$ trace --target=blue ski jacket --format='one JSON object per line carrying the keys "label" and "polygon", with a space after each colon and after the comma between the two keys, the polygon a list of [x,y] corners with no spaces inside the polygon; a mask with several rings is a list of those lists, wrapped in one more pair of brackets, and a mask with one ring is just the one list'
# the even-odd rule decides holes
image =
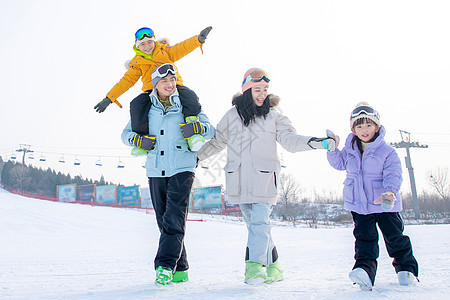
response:
{"label": "blue ski jacket", "polygon": [[[156,92],[155,88],[149,96],[152,105],[149,111],[149,135],[156,135],[156,141],[154,149],[148,152],[145,166],[147,177],[170,177],[176,174],[187,171],[194,172],[197,164],[197,153],[189,150],[187,141],[183,136],[180,129],[180,124],[184,123],[184,116],[182,112],[182,107],[177,90],[170,97],[171,106],[165,108],[158,98]],[[215,133],[215,129],[211,124],[205,113],[201,112],[198,116],[200,121],[203,125],[204,131],[202,134],[206,139],[211,139]],[[133,146],[131,141],[136,133],[131,130],[131,122],[128,122],[122,133],[121,138],[123,143],[128,146]]]}

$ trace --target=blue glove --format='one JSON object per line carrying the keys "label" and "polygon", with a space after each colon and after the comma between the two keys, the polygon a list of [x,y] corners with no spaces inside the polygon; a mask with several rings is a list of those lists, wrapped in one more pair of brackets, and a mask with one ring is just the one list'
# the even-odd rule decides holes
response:
{"label": "blue glove", "polygon": [[156,142],[156,136],[146,135],[142,135],[136,134],[132,139],[131,141],[133,145],[140,148],[148,151],[154,149],[154,146]]}
{"label": "blue glove", "polygon": [[[195,116],[191,116],[193,117],[187,117],[187,119],[188,123],[184,123],[180,124],[180,128],[183,135],[186,140],[195,134],[201,134],[204,132],[204,128],[201,122],[199,122],[197,117]],[[190,121],[188,118],[194,119],[195,117],[195,122]]]}

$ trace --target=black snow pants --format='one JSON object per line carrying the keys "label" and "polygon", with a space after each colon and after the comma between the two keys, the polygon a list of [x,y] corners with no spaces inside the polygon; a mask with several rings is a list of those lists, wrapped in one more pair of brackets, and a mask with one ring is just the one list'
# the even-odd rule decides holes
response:
{"label": "black snow pants", "polygon": [[[131,101],[130,106],[130,111],[131,123],[132,131],[142,135],[145,135],[149,133],[149,125],[148,114],[151,106],[151,102],[149,96],[152,90],[147,90],[139,95]],[[180,101],[182,106],[182,111],[185,117],[188,116],[197,116],[201,111],[201,107],[198,96],[192,90],[185,86],[177,85],[177,89],[179,94]]]}
{"label": "black snow pants", "polygon": [[185,231],[187,217],[189,204],[189,198],[195,175],[191,172],[182,172],[169,177],[149,177],[149,184],[152,202],[155,212],[157,222],[160,232],[159,247],[154,261],[155,269],[159,266],[175,271],[184,271],[189,268],[186,251],[184,243]]}
{"label": "black snow pants", "polygon": [[363,215],[353,212],[352,213],[355,227],[353,232],[355,239],[355,264],[353,269],[360,268],[365,269],[374,285],[377,268],[377,258],[379,257],[378,232],[376,225],[378,225],[383,236],[388,254],[393,259],[393,263],[396,273],[400,271],[407,271],[412,272],[417,278],[418,274],[418,264],[413,254],[412,246],[409,236],[403,235],[404,225],[400,214],[395,212],[377,213],[367,215]]}

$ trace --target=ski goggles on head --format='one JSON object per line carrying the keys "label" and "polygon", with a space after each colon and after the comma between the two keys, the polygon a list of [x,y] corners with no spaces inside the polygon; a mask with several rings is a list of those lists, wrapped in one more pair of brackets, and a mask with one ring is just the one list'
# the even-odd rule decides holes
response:
{"label": "ski goggles on head", "polygon": [[146,36],[150,37],[154,36],[154,33],[152,29],[145,27],[144,27],[140,29],[135,33],[135,39],[138,40],[139,40],[145,37]]}
{"label": "ski goggles on head", "polygon": [[152,78],[159,77],[163,78],[169,74],[176,75],[177,69],[171,64],[163,64],[165,65],[161,65],[159,68],[155,69],[155,71],[154,73],[153,71]]}
{"label": "ski goggles on head", "polygon": [[267,73],[264,70],[260,69],[256,69],[250,73],[243,81],[242,85],[250,81],[255,82],[259,82],[262,80],[266,81],[267,83],[271,81],[270,80]]}
{"label": "ski goggles on head", "polygon": [[350,118],[353,118],[358,116],[362,114],[365,114],[369,116],[374,116],[379,119],[379,115],[377,111],[373,108],[369,106],[365,105],[364,105],[356,107],[352,112]]}

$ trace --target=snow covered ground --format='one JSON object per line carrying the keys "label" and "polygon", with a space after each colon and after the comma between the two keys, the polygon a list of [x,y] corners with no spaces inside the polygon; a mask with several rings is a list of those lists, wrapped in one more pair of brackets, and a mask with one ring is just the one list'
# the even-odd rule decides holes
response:
{"label": "snow covered ground", "polygon": [[[246,240],[246,229],[242,222],[232,222],[222,218],[203,215],[204,222],[188,221],[186,243],[190,265],[190,282],[159,288],[153,285],[154,276],[153,261],[158,239],[158,231],[154,216],[141,211],[63,203],[57,203],[26,198],[0,190],[0,299],[268,299],[450,299],[450,225],[424,225],[406,226],[405,231],[412,239],[415,254],[420,266],[420,282],[410,287],[399,286],[393,267],[382,242],[376,286],[372,292],[364,292],[350,282],[347,275],[353,265],[353,243],[352,228],[321,228],[317,229],[283,226],[273,226],[273,234],[286,280],[268,285],[250,286],[243,283],[244,251]],[[199,215],[189,215],[193,219],[199,219]]]}

